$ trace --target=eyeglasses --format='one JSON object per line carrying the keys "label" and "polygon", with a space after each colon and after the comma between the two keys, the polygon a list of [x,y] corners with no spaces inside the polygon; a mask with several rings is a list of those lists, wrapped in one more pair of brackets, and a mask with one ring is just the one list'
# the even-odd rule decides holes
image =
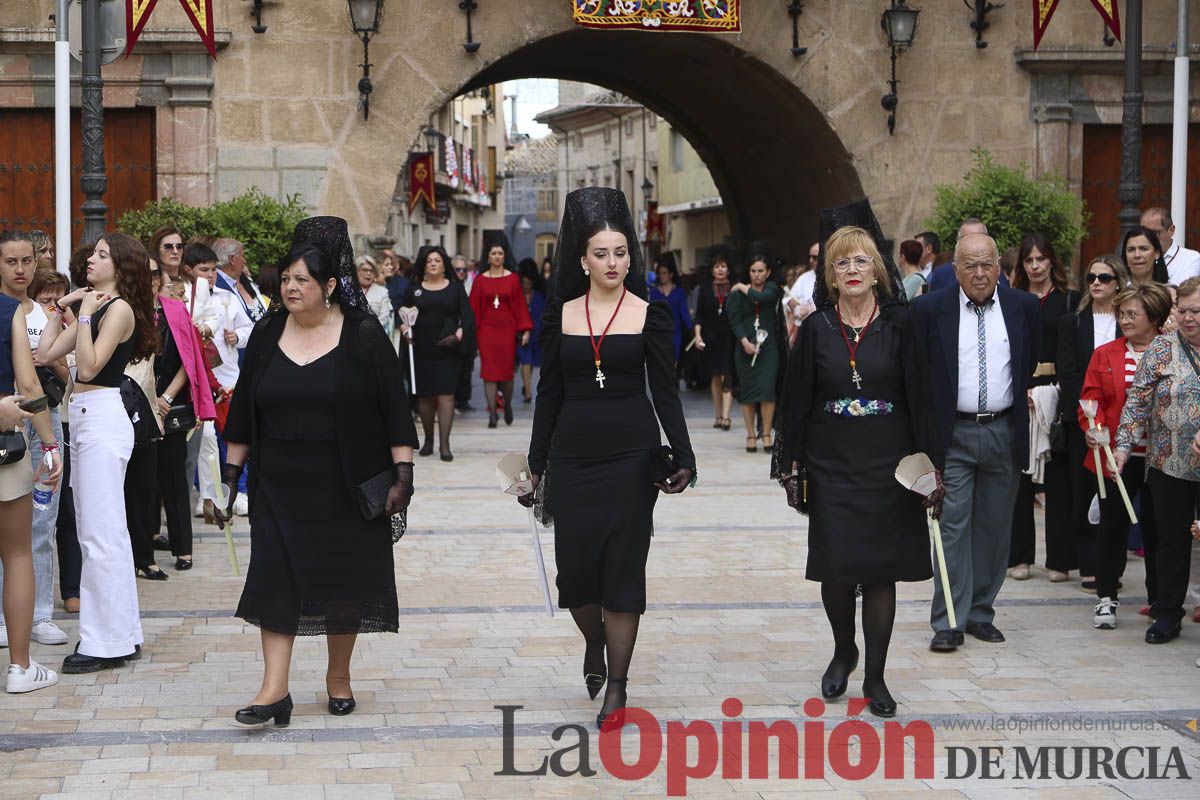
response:
{"label": "eyeglasses", "polygon": [[814,261],[818,259],[820,255],[816,254],[811,254],[807,257],[809,261]]}
{"label": "eyeglasses", "polygon": [[172,251],[182,251],[185,246],[181,243],[161,243],[160,248]]}
{"label": "eyeglasses", "polygon": [[1120,311],[1117,318],[1122,321],[1132,321],[1140,318],[1146,316],[1142,311],[1132,310]]}
{"label": "eyeglasses", "polygon": [[873,257],[864,255],[860,255],[852,259],[846,258],[839,259],[832,263],[834,267],[838,272],[848,272],[851,266],[857,267],[860,271],[869,268],[874,262]]}
{"label": "eyeglasses", "polygon": [[1097,282],[1106,285],[1116,280],[1116,276],[1110,273],[1096,274],[1098,273],[1088,273],[1086,277],[1086,282],[1090,284]]}
{"label": "eyeglasses", "polygon": [[466,268],[456,268],[458,267],[454,268],[454,272],[461,275],[466,273]]}

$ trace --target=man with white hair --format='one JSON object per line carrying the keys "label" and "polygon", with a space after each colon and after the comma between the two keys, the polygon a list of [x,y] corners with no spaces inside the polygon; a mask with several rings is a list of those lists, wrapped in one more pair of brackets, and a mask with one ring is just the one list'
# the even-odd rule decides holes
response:
{"label": "man with white hair", "polygon": [[[265,315],[268,305],[257,286],[251,278],[247,268],[243,245],[240,241],[230,238],[220,238],[214,245],[213,249],[218,259],[217,264],[218,270],[215,288],[224,289],[233,293],[239,298],[246,315],[255,323]],[[238,350],[244,350],[245,343],[241,343]]]}
{"label": "man with white hair", "polygon": [[1163,258],[1168,270],[1168,282],[1178,288],[1187,279],[1200,276],[1200,252],[1183,247],[1175,240],[1176,227],[1167,209],[1162,207],[1152,207],[1142,213],[1140,224],[1156,233],[1159,239],[1163,253]]}

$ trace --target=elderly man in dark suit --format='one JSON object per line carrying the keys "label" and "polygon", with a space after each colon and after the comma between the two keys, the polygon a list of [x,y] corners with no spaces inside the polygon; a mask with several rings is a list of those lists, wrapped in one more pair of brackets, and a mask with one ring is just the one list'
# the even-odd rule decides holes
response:
{"label": "elderly man in dark suit", "polygon": [[[935,632],[929,648],[937,652],[951,652],[964,642],[963,631],[985,642],[1003,642],[1005,636],[993,625],[994,603],[1006,574],[1012,517],[1020,467],[1028,463],[1029,427],[1027,388],[1038,357],[1039,305],[1032,294],[998,286],[1001,270],[996,242],[986,234],[973,233],[960,237],[955,249],[956,285],[926,294],[912,303],[911,322],[937,423],[933,461],[941,471],[946,494],[941,519],[944,550],[952,597],[944,597],[940,576],[936,580],[930,623]],[[946,603],[953,602],[957,627],[950,628]]]}

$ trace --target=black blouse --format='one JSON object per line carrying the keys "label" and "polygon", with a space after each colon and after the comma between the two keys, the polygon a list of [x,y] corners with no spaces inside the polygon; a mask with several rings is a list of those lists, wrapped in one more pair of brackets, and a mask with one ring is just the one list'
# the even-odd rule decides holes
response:
{"label": "black blouse", "polygon": [[[344,318],[337,350],[335,419],[343,474],[349,491],[394,465],[390,448],[396,446],[417,446],[418,442],[397,354],[376,318],[365,314],[350,314]],[[255,464],[262,461],[256,456],[263,439],[257,407],[258,388],[272,359],[285,358],[278,346],[288,314],[281,311],[267,316],[256,325],[249,340],[223,435],[226,441],[250,445],[249,473],[249,495],[253,499],[256,482]]]}

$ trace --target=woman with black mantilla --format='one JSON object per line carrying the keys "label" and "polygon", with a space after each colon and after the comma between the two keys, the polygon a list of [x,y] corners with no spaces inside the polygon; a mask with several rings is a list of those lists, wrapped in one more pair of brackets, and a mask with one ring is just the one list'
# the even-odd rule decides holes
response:
{"label": "woman with black mantilla", "polygon": [[[417,439],[395,349],[369,308],[357,280],[345,220],[320,216],[299,222],[280,274],[281,305],[254,327],[224,432],[229,447],[222,476],[228,501],[222,518],[230,518],[242,465],[249,459],[248,487],[251,531],[251,558],[237,616],[261,628],[264,663],[263,684],[251,704],[236,713],[238,722],[288,724],[292,710],[288,676],[295,636],[326,635],[328,644],[327,688],[330,714],[345,715],[354,709],[349,666],[357,634],[398,630],[398,611],[389,516],[407,508],[413,489],[412,455]],[[376,515],[360,511],[362,499],[383,500],[384,512]]]}
{"label": "woman with black mantilla", "polygon": [[[820,582],[823,605],[834,635],[834,655],[820,681],[823,698],[841,697],[860,656],[855,640],[856,586],[862,586],[866,667],[862,690],[874,715],[889,718],[897,709],[883,676],[895,615],[897,581],[925,581],[932,576],[927,525],[921,499],[898,483],[893,474],[901,459],[917,451],[932,452],[929,414],[911,336],[907,332],[908,307],[899,272],[876,246],[882,237],[869,206],[822,212],[822,268],[813,297],[817,310],[803,321],[790,361],[772,474],[787,490],[788,504],[809,516],[807,579]],[[875,235],[860,227],[840,227],[829,237],[827,233],[838,224],[864,223]],[[927,502],[937,508],[937,497]]]}
{"label": "woman with black mantilla", "polygon": [[[635,231],[623,193],[610,188],[584,188],[568,194],[559,240],[557,297],[548,303],[543,319],[542,362],[529,455],[536,490],[518,499],[526,506],[538,503],[543,523],[554,521],[559,607],[568,608],[587,643],[583,667],[586,688],[593,699],[608,680],[598,725],[602,728],[622,725],[628,674],[640,618],[646,607],[645,571],[657,493],[678,494],[694,482],[695,464],[674,374],[674,318],[665,303],[649,303]],[[660,420],[674,454],[670,464],[665,464],[658,429]],[[645,392],[647,377],[653,404]]]}

